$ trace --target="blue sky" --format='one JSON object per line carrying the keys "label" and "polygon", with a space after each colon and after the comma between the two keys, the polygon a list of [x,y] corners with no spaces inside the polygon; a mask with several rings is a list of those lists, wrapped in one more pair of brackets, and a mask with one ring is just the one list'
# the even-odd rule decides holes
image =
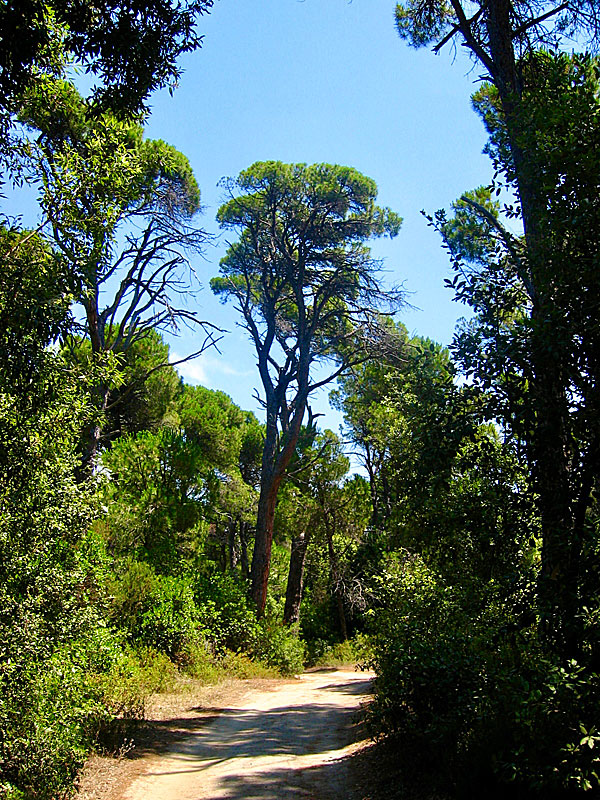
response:
{"label": "blue sky", "polygon": [[[146,136],[165,139],[188,156],[200,184],[205,212],[200,222],[209,232],[218,233],[215,215],[223,197],[217,181],[224,176],[233,176],[257,160],[275,159],[290,162],[325,162],[351,165],[378,182],[379,202],[404,216],[403,228],[396,239],[374,242],[373,254],[385,260],[386,280],[405,285],[408,300],[415,308],[399,315],[410,331],[449,344],[457,317],[465,310],[451,302],[451,294],[442,284],[450,269],[436,233],[429,229],[420,212],[446,207],[465,190],[490,181],[491,166],[482,152],[486,135],[469,102],[478,76],[463,53],[449,50],[437,56],[426,50],[414,51],[398,38],[393,24],[394,0],[216,0],[212,14],[199,22],[205,37],[203,49],[182,59],[184,75],[172,98],[166,90],[154,96]],[[251,394],[259,382],[253,353],[231,307],[223,307],[211,294],[207,282],[215,274],[226,243],[222,240],[195,266],[204,288],[197,300],[201,316],[231,331],[221,340],[221,354],[213,351],[181,368],[184,378],[226,391],[242,407],[257,410]],[[186,333],[169,341],[177,356],[193,351],[197,343]],[[327,411],[326,392],[316,405],[327,414],[321,424],[337,429],[340,417]]]}
{"label": "blue sky", "polygon": [[[415,308],[399,315],[410,331],[449,344],[457,317],[464,313],[442,284],[449,265],[436,233],[428,228],[420,209],[432,212],[456,199],[463,191],[491,180],[490,161],[481,153],[486,135],[469,102],[478,76],[463,53],[445,52],[437,56],[426,50],[414,51],[398,38],[393,23],[394,0],[217,0],[212,14],[201,22],[205,46],[182,61],[185,73],[173,98],[165,91],[154,98],[147,136],[164,139],[188,155],[201,187],[205,209],[203,226],[217,234],[214,216],[223,197],[217,183],[222,176],[233,176],[256,160],[276,159],[288,162],[325,162],[351,165],[378,182],[380,204],[390,206],[405,218],[398,238],[373,243],[373,254],[385,259],[386,279],[405,286],[408,300]],[[255,408],[251,390],[259,383],[253,354],[230,306],[223,308],[210,293],[207,281],[217,272],[224,241],[197,268],[204,288],[198,298],[201,314],[231,331],[221,342],[222,355],[212,352],[183,368],[185,377],[228,392],[241,406]],[[321,424],[337,428],[340,418],[327,411],[326,393],[317,402],[326,415]],[[183,337],[171,344],[177,354],[193,350],[193,342]]]}

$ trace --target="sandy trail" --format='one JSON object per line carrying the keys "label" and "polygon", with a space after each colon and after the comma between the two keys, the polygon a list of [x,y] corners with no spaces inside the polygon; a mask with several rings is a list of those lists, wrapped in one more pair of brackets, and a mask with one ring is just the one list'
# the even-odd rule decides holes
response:
{"label": "sandy trail", "polygon": [[343,757],[355,748],[359,705],[369,694],[372,674],[337,670],[304,674],[298,680],[280,685],[277,689],[252,691],[230,708],[225,708],[212,722],[178,744],[166,754],[150,758],[143,773],[122,793],[123,800],[265,800],[286,800],[291,797],[309,800],[350,800],[353,794]]}

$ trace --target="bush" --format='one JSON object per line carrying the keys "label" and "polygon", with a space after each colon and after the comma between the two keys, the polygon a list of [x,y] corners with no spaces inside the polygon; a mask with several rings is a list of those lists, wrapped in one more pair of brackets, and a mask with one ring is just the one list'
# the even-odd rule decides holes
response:
{"label": "bush", "polygon": [[215,570],[207,574],[198,574],[194,580],[194,594],[199,610],[199,616],[206,638],[215,653],[222,654],[227,650],[234,651],[251,648],[258,630],[255,611],[247,600],[245,583],[241,582],[232,575]]}
{"label": "bush", "polygon": [[276,669],[281,675],[293,675],[302,672],[304,667],[305,651],[304,642],[298,638],[297,630],[285,626],[277,620],[271,617],[265,617],[260,622],[253,648],[253,655],[267,665]]}
{"label": "bush", "polygon": [[474,630],[470,630],[455,596],[419,559],[414,558],[402,564],[398,571],[387,573],[382,579],[381,597],[384,604],[377,614],[374,665],[378,674],[375,700],[371,709],[371,716],[377,731],[387,734],[402,734],[421,749],[444,759],[454,759],[464,748],[478,711],[483,684],[481,656],[474,645]]}
{"label": "bush", "polygon": [[98,689],[100,700],[112,719],[140,719],[144,717],[146,700],[152,694],[169,690],[174,684],[177,677],[177,668],[165,654],[145,646],[136,648],[124,645],[122,652],[107,671],[90,677]]}
{"label": "bush", "polygon": [[306,643],[306,662],[307,666],[330,667],[340,667],[348,665],[364,666],[371,663],[374,655],[371,639],[367,635],[358,633],[351,639],[331,644],[321,638]]}
{"label": "bush", "polygon": [[504,781],[515,781],[542,792],[565,790],[598,791],[600,787],[600,732],[597,727],[600,716],[600,678],[572,660],[560,667],[539,654],[528,659],[519,674],[500,674],[496,685],[489,717],[483,733],[493,737],[497,746],[494,756],[495,770]]}
{"label": "bush", "polygon": [[183,577],[157,575],[151,566],[145,562],[129,561],[123,573],[112,582],[113,599],[112,616],[114,622],[127,632],[130,641],[162,652],[176,660],[201,639],[202,633],[199,610],[195,602],[190,579]]}
{"label": "bush", "polygon": [[376,733],[401,737],[401,747],[434,766],[442,784],[455,786],[459,797],[490,793],[493,782],[512,783],[517,788],[540,793],[600,789],[600,734],[596,726],[600,715],[600,680],[573,660],[567,664],[552,663],[541,651],[534,626],[523,626],[511,611],[511,602],[520,609],[524,597],[505,598],[501,604],[490,585],[488,597],[467,595],[447,586],[419,559],[411,556],[381,577],[380,606],[375,616],[375,654],[372,662],[377,672],[376,695],[369,714]]}
{"label": "bush", "polygon": [[102,701],[102,693],[93,677],[98,670],[110,668],[119,656],[119,645],[105,628],[99,627],[87,632],[78,639],[56,648],[52,656],[41,661],[30,661],[27,667],[12,676],[11,684],[3,686],[1,711],[3,736],[1,745],[2,771],[7,795],[18,787],[25,797],[47,800],[64,794],[76,778],[98,733],[110,720],[111,714]]}

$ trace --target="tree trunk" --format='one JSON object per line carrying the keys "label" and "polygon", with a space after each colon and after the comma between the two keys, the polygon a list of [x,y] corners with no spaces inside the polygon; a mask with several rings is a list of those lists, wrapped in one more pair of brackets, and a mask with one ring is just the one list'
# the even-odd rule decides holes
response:
{"label": "tree trunk", "polygon": [[570,469],[571,456],[568,441],[568,422],[569,410],[566,395],[565,375],[561,365],[565,356],[557,339],[553,318],[554,304],[547,278],[548,259],[539,225],[545,205],[546,196],[541,196],[534,178],[535,170],[527,167],[536,154],[523,152],[519,137],[518,106],[522,96],[514,51],[511,18],[511,3],[507,0],[493,0],[488,4],[487,25],[491,57],[495,67],[493,78],[501,99],[509,138],[520,202],[527,249],[529,276],[533,291],[531,296],[533,329],[531,346],[532,384],[532,427],[531,434],[535,484],[542,527],[542,566],[538,583],[538,608],[541,618],[540,633],[545,644],[552,651],[564,657],[576,657],[578,650],[579,628],[578,622],[579,608],[578,587],[582,532],[575,530],[573,484]]}
{"label": "tree trunk", "polygon": [[275,467],[277,452],[277,420],[276,411],[268,408],[267,413],[265,440],[263,449],[260,493],[258,505],[255,541],[251,571],[251,596],[256,606],[258,617],[262,616],[266,603],[267,590],[270,565],[275,509],[278,490],[283,474],[278,474]]}
{"label": "tree trunk", "polygon": [[[93,473],[99,450],[102,430],[99,420],[96,420],[85,433],[82,458],[76,476],[79,481],[83,481]],[[98,298],[97,292],[84,304],[93,359],[98,356],[104,351],[104,332],[100,323],[98,311]],[[105,385],[97,385],[91,388],[92,404],[99,414],[103,415],[107,408],[109,396],[109,388]]]}
{"label": "tree trunk", "polygon": [[292,539],[289,568],[286,590],[286,596],[283,621],[287,625],[291,625],[299,621],[299,614],[303,588],[304,567],[310,535],[310,531],[302,531]]}
{"label": "tree trunk", "polygon": [[569,466],[566,420],[569,413],[560,376],[555,374],[559,368],[556,361],[551,365],[547,356],[539,359],[537,379],[534,384],[536,416],[534,436],[534,455],[535,477],[542,532],[542,563],[538,583],[538,610],[540,614],[540,631],[545,645],[554,652],[566,658],[578,658],[581,634],[579,588],[580,562],[583,538],[583,523],[585,515],[581,515],[581,525],[576,524],[572,481]]}
{"label": "tree trunk", "polygon": [[[267,415],[265,441],[263,449],[260,493],[258,507],[256,533],[251,572],[251,597],[256,606],[258,617],[262,616],[265,610],[271,555],[275,511],[278,491],[297,444],[306,404],[306,394],[299,393],[296,399],[296,408],[293,419],[282,438],[284,443],[278,446],[277,435],[278,412],[285,400],[285,395],[279,400],[274,396],[267,403]],[[303,383],[308,386],[308,374]]]}
{"label": "tree trunk", "polygon": [[239,523],[240,553],[241,568],[243,577],[247,579],[250,575],[247,547],[247,537],[246,532],[247,528],[247,524],[244,520],[240,518]]}
{"label": "tree trunk", "polygon": [[271,473],[262,481],[258,507],[256,535],[251,572],[252,579],[251,596],[256,605],[258,617],[262,616],[265,610],[270,565],[274,523],[274,517],[278,491],[282,476],[278,476]]}
{"label": "tree trunk", "polygon": [[333,541],[333,529],[327,514],[324,514],[324,522],[327,540],[332,590],[336,603],[340,631],[343,641],[348,640],[348,634],[346,617],[345,613],[341,577],[341,572]]}

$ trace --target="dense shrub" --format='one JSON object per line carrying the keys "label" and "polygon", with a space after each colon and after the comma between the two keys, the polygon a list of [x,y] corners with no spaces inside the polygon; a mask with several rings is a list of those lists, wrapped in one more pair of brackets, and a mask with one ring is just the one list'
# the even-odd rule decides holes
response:
{"label": "dense shrub", "polygon": [[112,582],[113,601],[112,614],[114,622],[127,632],[130,641],[158,650],[175,659],[189,647],[201,639],[200,616],[190,581],[187,577],[158,575],[147,562],[127,561],[124,569]]}
{"label": "dense shrub", "polygon": [[300,672],[304,669],[305,651],[304,643],[298,636],[298,632],[293,628],[284,626],[280,620],[267,616],[260,621],[252,651],[254,656],[268,665],[275,668],[283,675],[292,675]]}
{"label": "dense shrub", "polygon": [[572,661],[563,665],[552,662],[541,652],[533,625],[523,625],[513,610],[523,607],[524,596],[497,598],[492,584],[484,595],[473,596],[449,587],[417,557],[408,557],[388,570],[381,579],[379,598],[382,604],[375,615],[375,654],[372,662],[378,674],[375,700],[371,708],[371,720],[376,732],[400,737],[402,748],[410,750],[416,757],[435,764],[442,784],[456,787],[458,796],[490,790],[494,782],[513,783],[516,787],[540,793],[570,789],[600,789],[600,736],[596,727],[600,709],[600,683],[598,677]]}
{"label": "dense shrub", "polygon": [[465,740],[476,716],[483,686],[482,658],[474,645],[473,634],[451,589],[443,585],[418,558],[408,558],[397,570],[388,572],[381,581],[382,606],[377,616],[374,665],[378,673],[376,698],[372,711],[378,730],[389,734],[402,733],[428,751],[433,749],[449,756],[465,748]]}
{"label": "dense shrub", "polygon": [[364,634],[358,633],[348,640],[331,644],[324,639],[316,639],[305,642],[306,657],[305,658],[307,666],[340,666],[355,665],[360,667],[372,663],[373,657],[373,649],[370,637]]}
{"label": "dense shrub", "polygon": [[574,661],[559,666],[539,654],[526,658],[519,673],[500,673],[491,699],[489,719],[485,720],[483,734],[494,740],[496,747],[493,756],[495,772],[504,780],[522,783],[543,793],[568,789],[588,791],[600,789],[600,732],[597,725],[600,714],[600,678]]}
{"label": "dense shrub", "polygon": [[111,713],[103,702],[103,694],[95,675],[102,670],[111,669],[120,655],[120,645],[104,627],[86,630],[79,638],[56,647],[50,656],[41,660],[31,659],[2,689],[2,774],[7,786],[18,787],[24,797],[44,800],[60,796],[71,786],[99,732],[110,722]]}
{"label": "dense shrub", "polygon": [[255,612],[248,601],[245,584],[232,574],[224,573],[214,568],[210,570],[208,566],[196,575],[193,582],[194,594],[199,610],[199,615],[206,639],[215,653],[222,653],[226,650],[236,651],[242,649],[249,649],[254,641],[258,630]]}

